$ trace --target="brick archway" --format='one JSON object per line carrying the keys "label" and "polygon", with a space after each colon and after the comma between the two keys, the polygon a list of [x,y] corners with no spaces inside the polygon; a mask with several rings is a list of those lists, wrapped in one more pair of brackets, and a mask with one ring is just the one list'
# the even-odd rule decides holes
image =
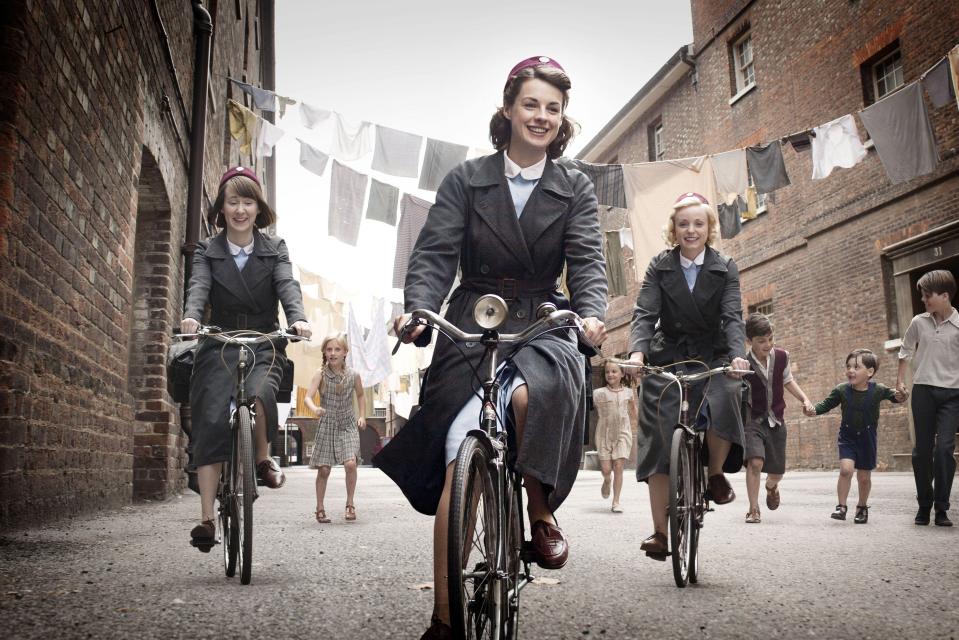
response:
{"label": "brick archway", "polygon": [[139,175],[133,264],[134,268],[133,303],[130,322],[129,365],[128,385],[135,404],[133,467],[134,498],[164,499],[184,488],[183,469],[184,454],[177,409],[166,391],[165,355],[181,304],[182,294],[178,283],[181,272],[180,255],[173,237],[171,209],[162,175],[152,154],[144,147]]}

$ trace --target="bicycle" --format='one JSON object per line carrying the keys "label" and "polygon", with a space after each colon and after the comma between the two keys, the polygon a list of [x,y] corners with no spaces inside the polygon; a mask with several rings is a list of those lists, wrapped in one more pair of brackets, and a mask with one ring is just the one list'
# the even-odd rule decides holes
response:
{"label": "bicycle", "polygon": [[[680,391],[680,413],[673,432],[670,451],[669,490],[668,514],[669,546],[674,578],[677,587],[684,588],[690,583],[698,583],[699,556],[698,547],[700,531],[704,527],[705,514],[710,510],[708,493],[706,489],[707,478],[702,459],[702,451],[705,432],[695,430],[695,419],[689,424],[689,396],[692,383],[720,374],[752,374],[751,370],[737,370],[728,365],[690,374],[669,372],[667,368],[681,363],[660,367],[626,361],[617,361],[620,366],[638,369],[645,375],[657,375],[678,386]],[[706,367],[704,363],[692,362]]]}
{"label": "bicycle", "polygon": [[502,345],[520,345],[503,360],[504,365],[529,342],[546,333],[575,329],[585,349],[590,349],[580,317],[570,310],[558,310],[552,303],[543,303],[536,311],[537,321],[518,334],[500,334],[497,330],[507,319],[507,305],[501,297],[491,294],[480,297],[474,305],[473,317],[483,330],[483,334],[467,334],[435,313],[425,310],[415,310],[401,332],[401,338],[418,325],[431,327],[452,341],[479,343],[485,347],[484,362],[488,359],[488,376],[482,381],[483,399],[478,428],[470,431],[460,447],[455,461],[449,514],[448,561],[448,582],[451,622],[454,638],[512,640],[518,637],[520,591],[535,578],[530,573],[530,565],[535,559],[531,543],[527,540],[523,513],[521,477],[507,465],[510,447],[507,431],[496,428],[503,420],[497,414],[499,383],[498,347]]}
{"label": "bicycle", "polygon": [[[253,546],[253,503],[258,496],[254,468],[253,434],[255,417],[255,400],[246,396],[246,376],[255,361],[255,354],[249,346],[281,338],[296,341],[309,339],[282,329],[266,334],[247,330],[222,332],[219,327],[201,326],[194,334],[173,334],[177,338],[214,339],[226,345],[239,345],[234,395],[236,407],[232,410],[230,421],[232,437],[230,459],[222,464],[217,492],[219,531],[223,538],[224,565],[226,577],[234,577],[239,565],[241,583],[245,585],[251,582]],[[190,544],[198,548],[205,546],[207,551],[220,540],[215,540],[211,546],[192,540]]]}

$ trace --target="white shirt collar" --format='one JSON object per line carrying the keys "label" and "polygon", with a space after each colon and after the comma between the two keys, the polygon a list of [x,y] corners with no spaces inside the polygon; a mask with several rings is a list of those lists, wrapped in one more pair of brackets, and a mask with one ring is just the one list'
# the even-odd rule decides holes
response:
{"label": "white shirt collar", "polygon": [[505,176],[511,179],[519,175],[526,180],[539,180],[542,176],[546,165],[547,157],[545,156],[538,162],[528,167],[523,168],[510,159],[508,155],[504,152]]}
{"label": "white shirt collar", "polygon": [[680,261],[682,268],[687,269],[694,264],[701,266],[704,264],[705,247],[702,252],[696,256],[692,261],[688,259],[680,253]]}
{"label": "white shirt collar", "polygon": [[254,242],[252,241],[246,246],[241,247],[227,240],[228,248],[232,256],[237,256],[241,251],[247,255],[252,255],[254,247]]}
{"label": "white shirt collar", "polygon": [[[959,328],[959,309],[953,307],[953,310],[949,317],[944,320],[944,323],[948,322]],[[936,322],[932,313],[928,312],[923,312],[920,316],[929,318],[935,326]]]}

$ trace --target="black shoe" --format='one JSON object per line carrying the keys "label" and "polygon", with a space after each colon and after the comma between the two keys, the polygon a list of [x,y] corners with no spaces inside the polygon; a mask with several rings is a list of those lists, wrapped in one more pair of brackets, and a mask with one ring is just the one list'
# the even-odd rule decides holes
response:
{"label": "black shoe", "polygon": [[924,526],[930,524],[930,519],[931,507],[924,507],[920,506],[915,517],[914,521],[916,525]]}
{"label": "black shoe", "polygon": [[846,520],[846,517],[848,509],[847,505],[837,505],[834,512],[829,516],[833,519],[840,520]]}
{"label": "black shoe", "polygon": [[205,520],[191,530],[191,545],[203,552],[208,553],[216,543],[215,534],[215,524],[213,520]]}
{"label": "black shoe", "polygon": [[868,521],[868,506],[857,506],[856,513],[854,520],[854,524],[866,524]]}
{"label": "black shoe", "polygon": [[934,522],[936,526],[949,527],[953,526],[953,524],[947,515],[947,511],[936,510]]}

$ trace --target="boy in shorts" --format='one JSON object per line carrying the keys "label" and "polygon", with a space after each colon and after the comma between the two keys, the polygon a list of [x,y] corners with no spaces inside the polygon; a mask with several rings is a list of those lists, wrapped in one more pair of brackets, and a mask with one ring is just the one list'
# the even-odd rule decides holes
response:
{"label": "boy in shorts", "polygon": [[761,523],[761,517],[758,502],[759,486],[762,472],[766,472],[766,505],[769,510],[776,510],[781,502],[778,487],[785,470],[787,432],[784,420],[785,401],[784,389],[804,404],[804,409],[812,409],[813,405],[791,374],[789,354],[785,349],[774,347],[773,327],[768,317],[760,313],[752,313],[747,320],[745,329],[750,348],[747,357],[754,374],[743,377],[748,384],[744,422],[746,479],[749,509],[746,515],[746,523]]}
{"label": "boy in shorts", "polygon": [[838,436],[838,445],[840,461],[840,476],[837,484],[838,504],[830,517],[839,520],[845,520],[847,511],[846,501],[850,490],[852,475],[855,468],[859,492],[856,514],[854,520],[855,524],[866,524],[868,520],[868,499],[871,488],[871,472],[876,467],[878,442],[877,435],[881,400],[903,403],[907,395],[904,391],[892,389],[871,381],[878,369],[878,360],[873,352],[867,349],[855,349],[847,356],[846,363],[847,382],[836,386],[826,399],[816,405],[813,411],[804,410],[807,416],[822,415],[837,406],[841,406],[842,421]]}

